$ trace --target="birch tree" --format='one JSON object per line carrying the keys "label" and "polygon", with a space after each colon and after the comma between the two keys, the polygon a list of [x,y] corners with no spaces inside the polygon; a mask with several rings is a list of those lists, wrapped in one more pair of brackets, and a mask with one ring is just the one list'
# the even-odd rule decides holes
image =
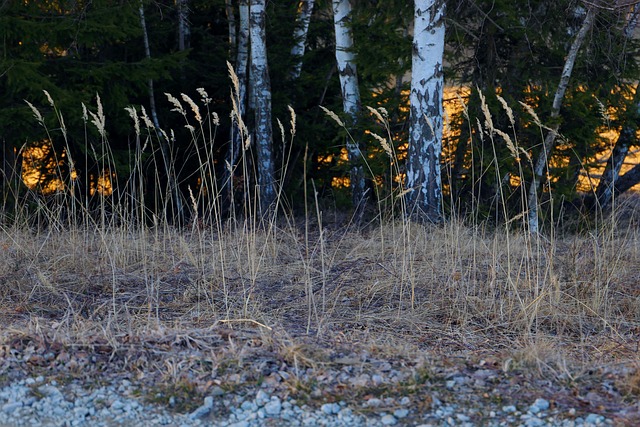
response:
{"label": "birch tree", "polygon": [[300,75],[302,67],[302,60],[305,52],[306,42],[308,31],[315,0],[300,0],[298,6],[298,11],[294,33],[294,45],[291,51],[292,56],[295,58],[295,62],[291,72],[291,79],[296,80]]}
{"label": "birch tree", "polygon": [[[352,8],[350,0],[332,0],[336,46],[336,59],[339,76],[344,112],[350,117],[352,127],[357,124],[361,106],[356,63],[356,56],[353,50],[354,44],[350,23],[352,14]],[[356,210],[356,219],[360,219],[363,213],[368,198],[365,189],[365,182],[362,162],[363,156],[359,142],[353,134],[345,140],[350,166],[350,182],[353,203]]]}
{"label": "birch tree", "polygon": [[443,119],[443,59],[445,38],[445,28],[444,24],[445,10],[444,0],[414,0],[414,26],[410,106],[410,120],[409,143],[406,173],[406,186],[409,191],[406,195],[408,214],[417,221],[436,223],[442,221],[441,208],[442,188],[440,166],[440,157],[442,149]]}
{"label": "birch tree", "polygon": [[555,123],[550,126],[547,134],[544,140],[542,149],[535,163],[534,167],[532,180],[529,187],[527,209],[528,207],[528,220],[530,232],[536,234],[539,230],[538,207],[538,195],[544,172],[548,164],[549,157],[556,140],[560,124],[557,120],[559,116],[563,101],[571,76],[578,53],[588,33],[593,26],[595,20],[596,10],[593,6],[587,10],[586,16],[578,33],[576,34],[564,63],[563,69],[559,83],[554,96],[550,117]]}
{"label": "birch tree", "polygon": [[257,153],[257,168],[260,199],[260,208],[262,213],[266,213],[275,200],[274,167],[273,155],[271,90],[267,59],[265,21],[266,14],[265,7],[265,0],[251,0],[250,9],[251,73],[253,80],[250,97],[255,101],[254,118],[254,127],[255,145]]}

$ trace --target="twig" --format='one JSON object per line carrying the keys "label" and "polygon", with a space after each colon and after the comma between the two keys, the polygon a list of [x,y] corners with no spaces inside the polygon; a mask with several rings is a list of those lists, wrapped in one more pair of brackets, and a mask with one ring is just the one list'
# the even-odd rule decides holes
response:
{"label": "twig", "polygon": [[253,319],[223,319],[225,320],[220,320],[217,322],[224,323],[242,323],[244,322],[253,323],[257,325],[267,329],[271,331],[273,329],[272,328],[257,321]]}

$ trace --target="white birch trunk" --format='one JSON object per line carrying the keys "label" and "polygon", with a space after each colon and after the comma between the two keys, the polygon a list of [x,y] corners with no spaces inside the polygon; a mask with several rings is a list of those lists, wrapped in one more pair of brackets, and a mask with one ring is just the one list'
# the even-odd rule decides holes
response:
{"label": "white birch trunk", "polygon": [[[332,0],[336,43],[336,58],[343,103],[343,110],[351,119],[351,125],[355,127],[361,107],[357,73],[356,56],[353,50],[354,43],[350,25],[352,7],[349,0]],[[356,209],[356,217],[359,221],[366,203],[365,182],[362,162],[363,156],[360,147],[359,141],[347,138],[346,145],[350,167],[350,178],[353,202]]]}
{"label": "white birch trunk", "polygon": [[291,51],[291,55],[294,57],[295,61],[293,68],[290,75],[292,80],[296,80],[300,76],[302,67],[302,60],[305,52],[306,42],[310,22],[315,0],[300,0],[298,7],[298,11],[294,33],[294,45]]}
{"label": "white birch trunk", "polygon": [[[552,125],[545,138],[542,150],[534,166],[533,177],[529,189],[527,208],[528,208],[528,218],[530,233],[539,233],[538,204],[538,195],[543,174],[548,164],[549,157],[558,134],[559,124],[556,120],[556,123]],[[585,39],[587,34],[592,28],[595,18],[596,13],[595,8],[589,9],[582,25],[572,44],[564,65],[560,81],[555,94],[550,115],[550,119],[554,120],[558,118],[564,97],[578,53]]]}
{"label": "white birch trunk", "polygon": [[[159,132],[160,128],[157,112],[154,90],[154,84],[153,79],[148,79],[148,90],[151,115],[153,123],[158,131],[161,153],[162,153],[163,163],[167,177],[167,184],[170,190],[170,194],[174,200],[176,208],[175,215],[180,223],[182,218],[183,206],[173,169],[173,165],[171,158],[170,148],[167,140],[163,137],[161,132]],[[140,22],[143,33],[143,40],[146,58],[151,60],[151,53],[145,16],[143,3],[140,1],[139,10]]]}
{"label": "white birch trunk", "polygon": [[267,213],[275,200],[274,167],[272,141],[271,91],[267,59],[265,21],[266,14],[265,7],[265,0],[251,0],[250,9],[251,73],[255,83],[251,88],[255,106],[254,114],[255,120],[254,126],[255,144],[257,155],[257,166],[261,213]]}
{"label": "white birch trunk", "polygon": [[409,143],[406,174],[406,188],[412,190],[407,193],[407,202],[408,214],[417,221],[436,223],[442,221],[441,208],[442,191],[440,161],[442,146],[443,124],[443,63],[445,28],[444,24],[445,8],[444,0],[414,0],[414,28],[410,106],[410,122]]}
{"label": "white birch trunk", "polygon": [[246,104],[247,84],[249,57],[250,33],[249,10],[249,0],[240,0],[239,5],[239,28],[237,42],[236,74],[239,80],[240,113],[244,115],[246,111]]}

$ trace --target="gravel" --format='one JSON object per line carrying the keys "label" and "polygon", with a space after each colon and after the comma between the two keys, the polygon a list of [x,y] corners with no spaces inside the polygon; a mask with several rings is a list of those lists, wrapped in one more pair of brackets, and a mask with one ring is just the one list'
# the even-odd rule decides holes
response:
{"label": "gravel", "polygon": [[[480,424],[490,426],[612,426],[613,421],[597,414],[576,417],[576,410],[571,408],[560,409],[542,397],[517,405],[463,405],[453,399],[447,402],[434,398],[428,409],[419,411],[412,407],[412,400],[407,397],[389,398],[367,396],[360,401],[348,402],[327,402],[314,409],[290,397],[272,394],[267,390],[259,389],[254,394],[227,393],[218,387],[205,397],[199,407],[187,414],[171,413],[166,407],[144,403],[136,394],[139,390],[127,379],[116,385],[86,388],[78,382],[62,385],[55,381],[47,382],[42,376],[17,381],[0,389],[0,426],[154,426],[159,425],[184,427],[193,426],[228,426],[243,427],[280,425],[303,426],[392,426],[396,425],[437,426],[474,426]],[[468,380],[462,377],[455,377],[446,384],[447,388],[463,388]]]}

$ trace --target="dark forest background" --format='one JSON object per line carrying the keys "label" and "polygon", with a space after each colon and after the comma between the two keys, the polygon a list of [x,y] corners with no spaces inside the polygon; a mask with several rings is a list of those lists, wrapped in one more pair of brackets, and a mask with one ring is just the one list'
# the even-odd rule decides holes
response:
{"label": "dark forest background", "polygon": [[[4,1],[0,6],[0,134],[4,209],[53,197],[67,189],[50,185],[51,181],[73,182],[74,196],[99,204],[104,197],[121,198],[117,191],[96,191],[108,176],[111,189],[127,187],[134,176],[142,183],[150,213],[158,208],[157,198],[169,191],[157,135],[152,135],[151,147],[140,154],[141,167],[135,167],[138,139],[126,106],[150,112],[148,83],[153,80],[159,126],[171,137],[171,159],[176,168],[179,197],[183,199],[180,222],[194,214],[189,192],[202,193],[202,149],[212,153],[213,179],[222,179],[231,130],[231,83],[226,62],[234,63],[235,55],[229,24],[229,4],[223,0],[189,0],[189,37],[186,49],[179,48],[177,7],[174,1],[75,0],[41,1]],[[614,146],[624,134],[629,151],[637,149],[638,106],[635,94],[638,77],[638,42],[628,31],[635,6],[602,8],[577,60],[559,118],[549,119],[552,100],[570,44],[584,19],[584,4],[575,0],[450,0],[447,5],[446,83],[452,90],[447,92],[449,130],[445,134],[442,165],[446,212],[492,219],[505,209],[515,213],[522,211],[522,184],[530,181],[532,166],[526,158],[537,158],[546,127],[559,122],[560,137],[551,157],[544,184],[543,217],[553,210],[571,213],[594,211],[611,203],[598,203],[597,182]],[[347,212],[350,208],[348,166],[343,158],[345,133],[318,106],[341,112],[340,89],[336,69],[330,1],[318,0],[314,9],[300,78],[293,80],[290,75],[295,59],[291,54],[298,2],[272,1],[267,3],[267,40],[274,117],[289,123],[289,105],[296,111],[296,138],[280,137],[277,124],[274,139],[276,165],[288,164],[276,172],[288,204],[296,211],[305,205],[305,186],[312,182],[322,204]],[[378,141],[365,135],[367,130],[387,136],[387,130],[366,110],[357,130],[367,145],[370,186],[377,186],[376,201],[384,201],[398,184],[407,137],[413,3],[400,0],[356,0],[354,6],[353,27],[363,105],[388,110],[388,136],[398,154],[399,169],[393,167]],[[195,139],[164,93],[188,95],[205,109],[198,88],[203,88],[211,99],[207,109],[221,118],[217,127],[207,120]],[[514,156],[503,139],[484,136],[480,94],[484,96],[495,127],[508,134],[527,155]],[[634,166],[616,181],[620,194],[640,181],[640,170]],[[106,134],[102,135],[83,111],[83,107],[97,115],[97,95],[104,110]],[[144,7],[151,57],[145,51],[139,8]],[[41,112],[46,127],[39,124],[26,100]],[[23,178],[27,166],[32,174],[27,186]],[[37,159],[29,148],[41,146]],[[243,204],[242,198],[222,204]],[[503,106],[497,95],[504,99],[511,112]],[[534,109],[535,118],[522,103]]]}

